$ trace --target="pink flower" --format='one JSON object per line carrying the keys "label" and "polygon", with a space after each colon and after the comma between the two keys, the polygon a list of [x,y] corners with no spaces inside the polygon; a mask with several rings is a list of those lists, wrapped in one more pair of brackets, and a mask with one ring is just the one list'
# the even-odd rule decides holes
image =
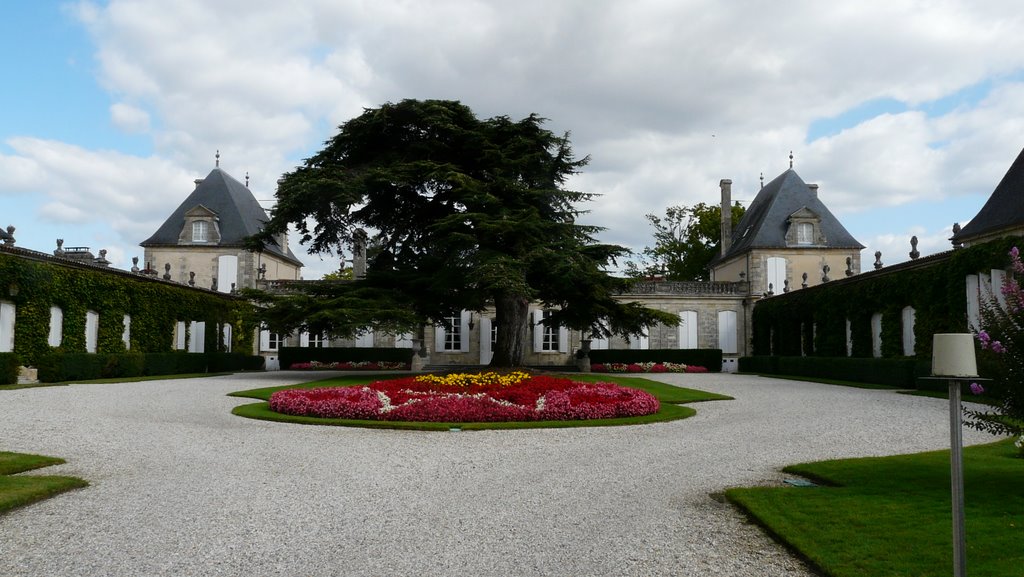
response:
{"label": "pink flower", "polygon": [[1000,354],[1007,352],[1005,348],[1000,341],[993,341],[991,344],[991,348],[993,352]]}
{"label": "pink flower", "polygon": [[974,395],[978,395],[982,394],[985,390],[982,385],[976,382],[972,382],[970,385],[970,390]]}

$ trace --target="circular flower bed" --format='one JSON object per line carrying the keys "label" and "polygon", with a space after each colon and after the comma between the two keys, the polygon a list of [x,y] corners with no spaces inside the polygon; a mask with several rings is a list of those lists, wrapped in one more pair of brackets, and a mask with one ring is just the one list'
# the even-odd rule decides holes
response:
{"label": "circular flower bed", "polygon": [[269,400],[270,409],[283,414],[331,418],[400,421],[442,422],[483,422],[598,419],[648,415],[660,411],[659,401],[647,392],[610,383],[586,383],[548,376],[534,376],[519,372],[504,374],[489,372],[477,374],[458,373],[443,376],[425,375],[373,382],[365,386],[283,390],[274,393]]}

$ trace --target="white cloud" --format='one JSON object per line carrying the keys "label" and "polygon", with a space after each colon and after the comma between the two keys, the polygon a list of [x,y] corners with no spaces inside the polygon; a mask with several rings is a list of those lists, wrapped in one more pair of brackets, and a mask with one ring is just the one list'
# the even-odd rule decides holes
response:
{"label": "white cloud", "polygon": [[149,131],[150,127],[150,118],[147,112],[139,108],[123,103],[116,103],[110,106],[111,119],[115,126],[127,133],[144,133]]}
{"label": "white cloud", "polygon": [[[824,200],[840,216],[970,195],[987,196],[1024,143],[1024,85],[1013,77],[1024,69],[1024,17],[1014,2],[937,1],[926,5],[910,0],[870,4],[800,1],[783,6],[756,1],[546,1],[450,0],[435,2],[309,0],[290,4],[269,0],[176,0],[173,11],[159,0],[111,0],[105,3],[80,2],[73,11],[94,39],[99,80],[111,96],[110,120],[123,131],[151,136],[154,154],[143,158],[29,138],[8,139],[13,154],[0,157],[0,193],[29,189],[48,197],[47,219],[105,219],[123,238],[142,241],[212,165],[214,150],[221,150],[222,166],[241,180],[249,170],[258,198],[268,198],[278,176],[320,148],[338,125],[367,107],[404,98],[462,99],[482,116],[542,114],[556,132],[571,130],[576,151],[593,161],[570,186],[602,194],[585,220],[610,228],[602,239],[641,248],[652,241],[644,213],[661,213],[667,205],[718,201],[718,180],[733,178],[735,199],[753,199],[761,172],[769,180],[785,170],[792,149],[800,176],[821,185]],[[828,137],[805,143],[809,124],[879,98],[905,102],[911,110],[875,117]],[[982,102],[934,116],[917,107],[986,81],[995,87]],[[876,234],[873,243],[896,250],[897,240]],[[917,213],[907,223],[937,228]]]}

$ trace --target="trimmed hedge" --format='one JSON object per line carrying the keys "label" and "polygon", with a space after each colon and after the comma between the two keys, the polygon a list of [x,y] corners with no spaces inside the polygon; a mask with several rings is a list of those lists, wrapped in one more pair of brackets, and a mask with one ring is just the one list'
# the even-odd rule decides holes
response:
{"label": "trimmed hedge", "polygon": [[[73,353],[52,353],[42,358],[37,370],[39,382],[58,382],[112,378],[215,372],[232,372],[244,370],[262,370],[264,361],[262,357],[245,355],[240,353],[188,353],[184,352],[162,353],[147,353],[130,352],[109,354]],[[17,374],[15,369],[15,383]]]}
{"label": "trimmed hedge", "polygon": [[207,353],[208,364],[207,366],[208,372],[234,372],[258,370],[263,369],[265,359],[260,356],[247,355],[235,352],[229,353]]}
{"label": "trimmed hedge", "polygon": [[413,350],[409,348],[384,348],[328,347],[324,348],[306,347],[281,347],[278,352],[281,369],[287,369],[295,363],[306,363],[314,361],[325,363],[338,362],[358,362],[362,361],[377,362],[384,361],[410,363],[413,355]]}
{"label": "trimmed hedge", "polygon": [[721,372],[723,352],[719,349],[603,349],[603,350],[590,350],[589,357],[592,364],[597,363],[607,364],[612,363],[668,362],[705,367],[710,372]]}
{"label": "trimmed hedge", "polygon": [[860,358],[838,357],[798,357],[754,356],[739,358],[739,372],[775,375],[811,377],[884,385],[905,388],[918,388],[918,378],[931,375],[931,361],[911,358]]}
{"label": "trimmed hedge", "polygon": [[148,376],[182,374],[207,372],[208,359],[206,353],[189,353],[180,351],[168,353],[151,353],[146,355],[145,369],[144,374]]}
{"label": "trimmed hedge", "polygon": [[20,363],[19,357],[14,353],[0,353],[0,385],[11,384],[16,384],[17,382]]}

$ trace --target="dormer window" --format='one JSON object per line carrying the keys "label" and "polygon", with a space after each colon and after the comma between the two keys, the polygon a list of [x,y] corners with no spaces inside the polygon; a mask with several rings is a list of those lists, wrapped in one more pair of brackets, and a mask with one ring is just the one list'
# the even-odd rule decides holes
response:
{"label": "dormer window", "polygon": [[822,246],[827,244],[827,240],[821,229],[821,218],[814,212],[804,207],[789,216],[788,221],[789,225],[785,237],[786,246]]}
{"label": "dormer window", "polygon": [[196,243],[203,243],[208,242],[209,228],[209,223],[206,221],[196,221],[192,223],[192,241]]}
{"label": "dormer window", "polygon": [[813,244],[814,232],[814,227],[812,223],[808,222],[797,223],[797,244],[802,245],[808,245]]}
{"label": "dormer window", "polygon": [[201,205],[197,205],[185,213],[183,226],[179,235],[178,244],[183,245],[197,244],[204,245],[219,245],[221,241],[221,236],[218,223],[219,219],[216,213]]}

